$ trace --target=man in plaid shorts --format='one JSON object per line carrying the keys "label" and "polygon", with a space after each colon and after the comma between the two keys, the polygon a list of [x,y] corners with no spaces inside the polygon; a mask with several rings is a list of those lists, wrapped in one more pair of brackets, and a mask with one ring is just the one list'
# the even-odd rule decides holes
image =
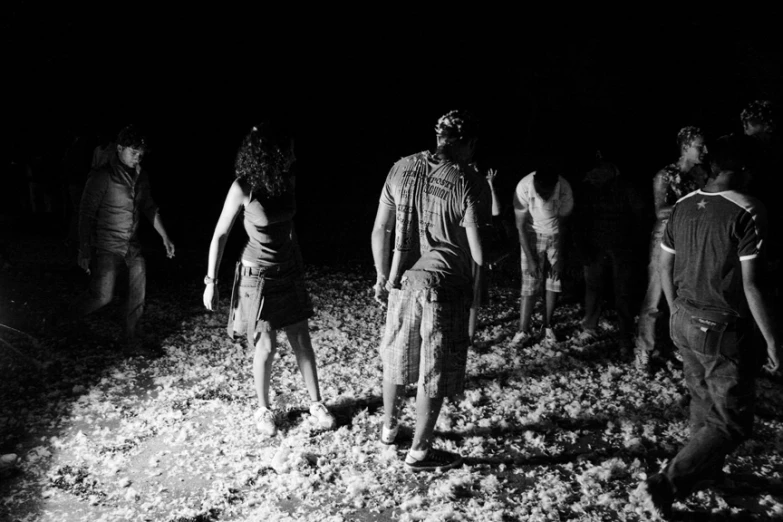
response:
{"label": "man in plaid shorts", "polygon": [[476,126],[471,116],[463,111],[452,111],[441,118],[436,126],[437,148],[434,153],[427,151],[401,159],[390,170],[383,189],[372,234],[372,250],[378,278],[374,288],[376,301],[388,307],[385,331],[380,349],[383,366],[384,421],[381,430],[381,443],[394,444],[398,431],[398,418],[405,385],[417,383],[416,422],[413,441],[404,464],[413,471],[448,469],[461,465],[460,455],[432,447],[433,432],[444,398],[463,393],[469,339],[468,330],[469,312],[473,297],[472,262],[483,265],[483,254],[478,228],[492,224],[486,197],[487,185],[469,164],[476,146]]}
{"label": "man in plaid shorts", "polygon": [[562,220],[571,214],[574,204],[571,186],[558,172],[554,165],[548,163],[520,180],[514,194],[514,208],[521,250],[521,262],[522,280],[519,330],[512,343],[521,345],[531,340],[530,323],[535,297],[538,293],[543,279],[545,282],[545,313],[542,328],[545,343],[553,344],[557,341],[551,322],[556,303],[557,294],[561,292],[562,247],[560,237],[560,229]]}

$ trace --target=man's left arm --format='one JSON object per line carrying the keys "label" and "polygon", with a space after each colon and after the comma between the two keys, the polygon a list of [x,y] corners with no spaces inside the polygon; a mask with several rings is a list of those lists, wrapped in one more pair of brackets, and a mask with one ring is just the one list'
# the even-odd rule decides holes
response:
{"label": "man's left arm", "polygon": [[767,364],[763,367],[772,373],[779,368],[778,343],[769,308],[765,300],[759,284],[759,274],[762,269],[760,260],[757,256],[753,258],[741,260],[741,266],[744,292],[752,315],[767,344]]}
{"label": "man's left arm", "polygon": [[145,216],[149,219],[157,233],[159,234],[164,244],[168,258],[174,257],[175,253],[175,248],[166,231],[161,218],[158,207],[152,198],[149,180],[145,177],[140,182],[139,188],[141,192],[140,207]]}
{"label": "man's left arm", "polygon": [[171,241],[163,225],[159,212],[156,211],[153,221],[153,225],[155,229],[161,237],[163,241],[164,245],[166,249],[167,257],[170,258],[174,257],[175,253],[175,246]]}

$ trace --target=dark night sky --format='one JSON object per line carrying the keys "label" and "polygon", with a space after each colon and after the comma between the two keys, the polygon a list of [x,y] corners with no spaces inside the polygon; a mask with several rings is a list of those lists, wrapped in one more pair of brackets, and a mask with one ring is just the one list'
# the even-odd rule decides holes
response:
{"label": "dark night sky", "polygon": [[676,130],[687,124],[702,125],[711,136],[739,130],[738,113],[746,102],[763,96],[778,101],[781,84],[781,44],[774,37],[778,28],[757,13],[626,13],[574,15],[570,21],[506,12],[460,12],[453,6],[448,17],[417,11],[395,13],[327,10],[286,13],[210,7],[211,11],[146,9],[133,5],[93,9],[62,6],[46,12],[27,2],[15,2],[2,23],[8,117],[2,118],[5,150],[63,139],[69,128],[142,123],[154,137],[155,150],[148,159],[157,200],[169,213],[173,234],[185,235],[196,221],[208,237],[232,177],[231,166],[238,141],[251,124],[266,115],[284,116],[296,128],[300,178],[300,218],[324,227],[331,220],[368,238],[377,198],[386,173],[394,159],[433,146],[433,124],[442,113],[461,106],[476,111],[482,123],[481,163],[500,168],[504,191],[509,193],[516,181],[532,169],[535,156],[543,151],[564,156],[575,177],[598,145],[611,151],[626,173],[645,183],[658,167],[674,158]]}

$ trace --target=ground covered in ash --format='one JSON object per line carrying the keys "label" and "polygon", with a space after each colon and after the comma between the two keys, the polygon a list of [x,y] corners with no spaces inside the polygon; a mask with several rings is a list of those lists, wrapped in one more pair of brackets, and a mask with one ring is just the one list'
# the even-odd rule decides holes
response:
{"label": "ground covered in ash", "polygon": [[[335,431],[320,431],[307,412],[307,393],[284,335],[273,373],[274,401],[281,429],[277,438],[263,439],[253,425],[255,402],[251,371],[252,354],[243,341],[231,341],[225,334],[228,281],[221,282],[221,311],[207,314],[201,304],[201,268],[188,275],[185,252],[178,252],[177,265],[156,269],[151,251],[145,327],[147,337],[159,347],[159,357],[123,357],[118,345],[117,303],[87,320],[81,328],[41,333],[41,320],[83,288],[86,280],[70,267],[61,245],[49,238],[22,240],[15,246],[13,262],[0,271],[0,371],[0,452],[20,455],[16,469],[0,476],[0,519],[12,521],[152,521],[193,522],[253,520],[278,521],[391,521],[640,520],[640,509],[630,493],[646,475],[656,471],[686,440],[688,398],[676,358],[657,366],[652,376],[637,372],[616,346],[611,314],[602,322],[600,337],[587,345],[577,342],[580,307],[577,299],[565,299],[555,315],[560,344],[513,347],[519,305],[517,264],[509,261],[492,275],[491,303],[481,310],[477,346],[470,352],[466,393],[445,405],[437,426],[437,445],[464,455],[464,467],[444,473],[411,474],[402,466],[413,423],[413,391],[409,393],[400,445],[383,448],[377,441],[382,412],[378,344],[385,314],[373,301],[370,290],[375,277],[369,262],[307,267],[307,280],[317,313],[310,322],[324,398],[339,422]],[[783,515],[783,397],[779,376],[759,380],[756,435],[729,458],[724,468],[732,482],[726,487],[702,490],[674,508],[681,520],[780,520]]]}

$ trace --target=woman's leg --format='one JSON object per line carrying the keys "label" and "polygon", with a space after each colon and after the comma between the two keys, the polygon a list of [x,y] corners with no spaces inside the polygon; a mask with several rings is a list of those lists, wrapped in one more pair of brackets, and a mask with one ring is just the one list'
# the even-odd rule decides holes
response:
{"label": "woman's leg", "polygon": [[288,339],[293,349],[297,362],[298,366],[303,377],[312,402],[319,402],[321,399],[317,373],[316,359],[312,346],[309,330],[308,320],[304,320],[285,328]]}
{"label": "woman's leg", "polygon": [[274,330],[261,333],[256,341],[253,368],[254,382],[259,403],[261,407],[269,409],[270,405],[269,394],[269,389],[272,365],[276,349],[276,332]]}

